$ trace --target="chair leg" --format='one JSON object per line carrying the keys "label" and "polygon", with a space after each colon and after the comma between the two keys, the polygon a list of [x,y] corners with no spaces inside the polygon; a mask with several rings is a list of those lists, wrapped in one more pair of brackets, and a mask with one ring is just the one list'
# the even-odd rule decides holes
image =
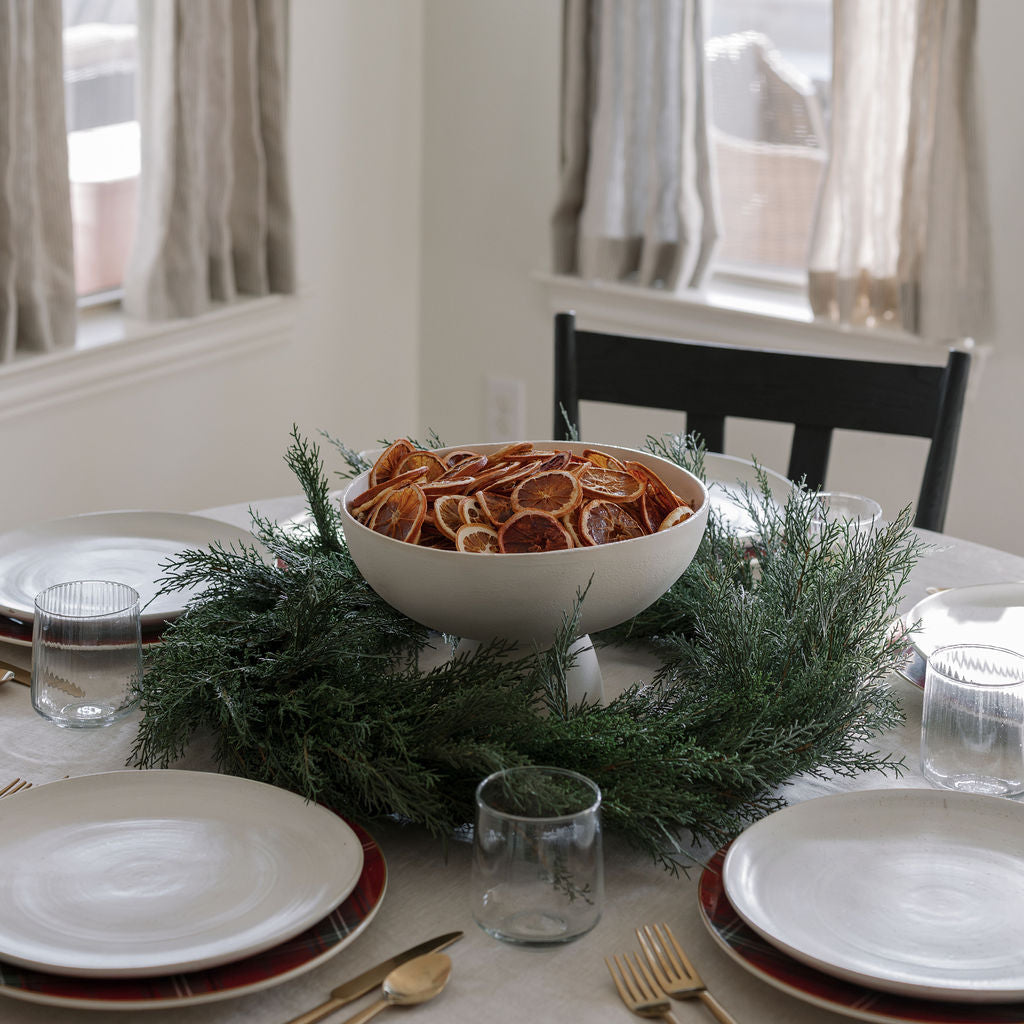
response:
{"label": "chair leg", "polygon": [[579,414],[575,328],[575,314],[570,312],[556,314],[555,318],[554,413],[553,440],[571,440],[573,430],[579,435]]}
{"label": "chair leg", "polygon": [[805,478],[806,486],[812,489],[824,488],[833,430],[829,427],[797,425],[794,430],[787,476],[796,483]]}

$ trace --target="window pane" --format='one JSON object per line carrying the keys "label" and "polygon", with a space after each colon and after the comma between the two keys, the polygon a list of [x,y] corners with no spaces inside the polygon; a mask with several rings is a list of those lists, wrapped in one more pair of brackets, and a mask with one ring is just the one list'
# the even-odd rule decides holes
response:
{"label": "window pane", "polygon": [[720,265],[748,270],[804,270],[815,204],[827,153],[828,104],[831,79],[831,0],[712,0],[705,50],[710,88],[712,135],[721,199],[722,238],[717,255]]}
{"label": "window pane", "polygon": [[64,0],[64,76],[77,292],[82,296],[119,289],[134,229],[135,205],[140,160],[139,129],[136,114],[137,17],[136,0]]}

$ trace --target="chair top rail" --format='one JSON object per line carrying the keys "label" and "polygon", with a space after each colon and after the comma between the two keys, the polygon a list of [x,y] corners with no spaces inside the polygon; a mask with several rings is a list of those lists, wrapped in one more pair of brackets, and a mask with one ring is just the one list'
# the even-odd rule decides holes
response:
{"label": "chair top rail", "polygon": [[[732,416],[797,424],[927,437],[933,436],[942,401],[947,365],[872,362],[774,351],[740,349],[711,343],[679,342],[667,339],[630,338],[626,346],[621,337],[579,330],[575,331],[576,345],[586,349],[586,359],[576,363],[578,399],[678,410],[694,415]],[[952,352],[953,357],[969,358],[966,353]]]}

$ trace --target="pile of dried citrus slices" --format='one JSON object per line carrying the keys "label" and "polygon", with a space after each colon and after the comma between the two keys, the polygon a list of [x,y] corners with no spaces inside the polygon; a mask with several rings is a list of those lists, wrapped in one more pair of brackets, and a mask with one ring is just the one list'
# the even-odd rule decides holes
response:
{"label": "pile of dried citrus slices", "polygon": [[695,511],[646,466],[636,461],[621,461],[596,449],[584,449],[580,455],[561,450],[539,450],[529,441],[509,445],[488,456],[466,449],[438,453],[418,448],[404,438],[389,445],[370,469],[367,489],[349,500],[347,509],[355,519],[376,532],[411,544],[474,553],[513,553],[551,551],[604,544],[654,533],[685,521]]}

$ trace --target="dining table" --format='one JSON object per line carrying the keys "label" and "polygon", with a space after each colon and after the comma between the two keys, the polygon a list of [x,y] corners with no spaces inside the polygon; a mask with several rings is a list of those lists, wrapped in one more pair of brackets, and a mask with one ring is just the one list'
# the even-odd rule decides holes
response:
{"label": "dining table", "polygon": [[[283,1024],[325,1000],[334,987],[396,953],[440,933],[459,930],[465,935],[446,950],[454,964],[450,980],[441,995],[421,1006],[385,1012],[422,1024],[579,1021],[624,1024],[635,1018],[617,996],[603,958],[638,948],[635,929],[646,924],[667,923],[716,997],[739,1024],[840,1024],[852,1015],[796,995],[741,965],[714,937],[701,914],[699,895],[702,865],[715,852],[695,847],[693,867],[674,876],[617,834],[605,835],[605,906],[600,921],[588,934],[563,945],[525,946],[496,941],[475,924],[469,901],[472,845],[463,834],[445,844],[417,829],[384,820],[368,827],[386,863],[386,890],[375,914],[354,941],[310,969],[250,993],[115,1010],[33,1001],[31,993],[0,987],[1,1024],[77,1024],[91,1020],[145,1024]],[[0,686],[0,786],[17,776],[39,787],[71,777],[126,769],[139,720],[137,711],[104,728],[60,729],[33,711],[28,687],[9,682]],[[900,614],[937,589],[1024,580],[1024,558],[952,536],[919,530],[925,547],[900,598]],[[918,766],[923,690],[896,673],[889,680],[906,714],[902,725],[868,740],[869,746],[903,760],[900,774],[871,772],[843,778],[792,777],[779,791],[788,805],[846,791],[892,788],[929,788]],[[657,662],[641,647],[609,646],[597,651],[607,696],[641,680],[650,679]],[[248,528],[253,509],[262,517],[282,521],[305,511],[305,498],[293,495],[199,510],[201,515]],[[217,772],[209,744],[199,739],[171,767],[188,771]],[[712,1021],[708,1009],[697,1000],[674,1001],[673,1014],[683,1024]],[[0,659],[27,667],[31,647],[0,643]],[[371,1000],[369,995],[327,1018],[339,1022]],[[6,807],[21,796],[0,799],[0,834]],[[1,863],[0,870],[17,875],[18,863]]]}

